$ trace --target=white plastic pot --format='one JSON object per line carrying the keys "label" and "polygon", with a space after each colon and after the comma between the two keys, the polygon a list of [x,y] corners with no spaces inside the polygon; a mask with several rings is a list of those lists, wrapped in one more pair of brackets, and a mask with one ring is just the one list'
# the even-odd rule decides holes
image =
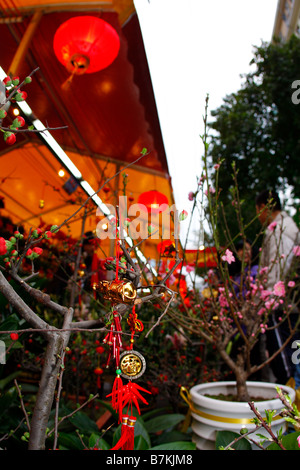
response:
{"label": "white plastic pot", "polygon": [[[228,430],[239,433],[242,428],[255,429],[255,425],[251,421],[255,416],[251,410],[248,402],[232,402],[211,398],[204,395],[232,394],[236,393],[236,384],[233,380],[226,382],[220,382],[208,383],[197,385],[191,388],[189,392],[192,420],[193,440],[196,444],[197,449],[202,450],[215,450],[216,431],[221,430]],[[248,381],[247,385],[250,396],[257,397],[265,397],[265,401],[260,401],[254,402],[256,408],[264,418],[266,409],[280,410],[284,407],[279,398],[276,398],[277,393],[276,388],[277,384],[262,382],[254,382]],[[274,420],[272,424],[272,429],[275,433],[282,427],[285,431],[286,423],[284,419],[280,417]],[[291,387],[280,385],[281,388],[288,393],[293,403],[295,399],[295,392]],[[261,428],[258,433],[268,436],[265,430]],[[255,441],[255,432],[252,436]]]}

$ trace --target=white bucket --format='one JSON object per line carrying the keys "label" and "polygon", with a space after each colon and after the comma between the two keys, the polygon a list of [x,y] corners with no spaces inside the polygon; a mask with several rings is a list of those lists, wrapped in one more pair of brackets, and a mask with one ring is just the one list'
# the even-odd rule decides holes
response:
{"label": "white bucket", "polygon": [[[207,383],[194,386],[190,389],[188,400],[190,405],[192,418],[193,441],[199,450],[215,450],[216,431],[221,430],[228,430],[239,433],[242,428],[246,428],[250,431],[256,427],[251,421],[255,416],[247,402],[232,402],[211,398],[204,395],[232,394],[236,393],[236,381],[229,381],[227,382],[221,382]],[[284,406],[279,398],[275,398],[277,394],[276,389],[277,384],[262,382],[254,382],[248,381],[247,385],[250,396],[263,396],[266,400],[254,402],[255,407],[264,418],[266,409],[280,411]],[[275,434],[281,427],[285,429],[286,423],[283,417],[277,417],[272,424],[272,429]],[[295,399],[295,392],[291,387],[280,385],[283,390],[288,393],[293,403]],[[258,432],[269,437],[266,431],[261,427]],[[255,432],[251,436],[255,441]]]}

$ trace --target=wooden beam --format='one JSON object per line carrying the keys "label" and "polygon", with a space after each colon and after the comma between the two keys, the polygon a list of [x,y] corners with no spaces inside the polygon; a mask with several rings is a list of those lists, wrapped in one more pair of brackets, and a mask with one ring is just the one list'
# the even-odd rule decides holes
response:
{"label": "wooden beam", "polygon": [[8,75],[12,76],[16,76],[24,59],[35,31],[38,25],[43,14],[42,10],[39,10],[34,13],[29,25],[28,26],[25,33],[22,38],[8,71]]}

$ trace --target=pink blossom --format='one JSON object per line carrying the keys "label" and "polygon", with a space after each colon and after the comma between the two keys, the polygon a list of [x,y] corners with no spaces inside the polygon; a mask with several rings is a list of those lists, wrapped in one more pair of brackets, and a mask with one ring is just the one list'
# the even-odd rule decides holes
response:
{"label": "pink blossom", "polygon": [[180,214],[179,215],[179,221],[181,221],[185,220],[188,216],[188,212],[186,210],[182,210]]}
{"label": "pink blossom", "polygon": [[266,309],[264,308],[260,308],[258,312],[257,311],[257,315],[259,315],[259,316],[265,313],[266,311]]}
{"label": "pink blossom", "polygon": [[274,293],[276,296],[283,297],[285,294],[285,289],[284,282],[282,281],[278,281],[274,286]]}
{"label": "pink blossom", "polygon": [[261,298],[264,302],[271,294],[271,291],[264,289],[266,290],[262,290],[261,293]]}
{"label": "pink blossom", "polygon": [[170,334],[166,335],[166,339],[169,339],[177,350],[185,346],[186,342],[186,340],[184,336],[180,333],[175,332],[172,337]]}
{"label": "pink blossom", "polygon": [[276,303],[275,300],[276,299],[272,299],[270,300],[266,302],[265,301],[265,306],[268,310],[271,309],[275,309],[278,305],[277,301]]}
{"label": "pink blossom", "polygon": [[[216,192],[215,188],[214,188],[210,186],[209,187],[209,191],[212,195],[213,194]],[[208,194],[208,190],[205,190],[204,192],[207,197]]]}
{"label": "pink blossom", "polygon": [[218,170],[220,168],[220,164],[215,164],[214,167],[215,170]]}
{"label": "pink blossom", "polygon": [[300,434],[297,438],[298,447],[300,448]]}
{"label": "pink blossom", "polygon": [[228,248],[225,252],[225,255],[222,256],[222,260],[228,262],[228,264],[230,264],[235,261],[235,258],[232,253]]}
{"label": "pink blossom", "polygon": [[260,325],[261,331],[263,334],[265,331],[265,325],[263,324]]}
{"label": "pink blossom", "polygon": [[267,266],[262,268],[261,268],[259,272],[260,276],[261,275],[267,272],[268,271],[268,267]]}
{"label": "pink blossom", "polygon": [[221,307],[228,307],[228,302],[226,298],[222,293],[219,297],[219,302]]}
{"label": "pink blossom", "polygon": [[221,307],[228,307],[228,302],[226,296],[224,295],[225,289],[225,288],[220,287],[219,290],[220,293],[219,298],[219,302]]}
{"label": "pink blossom", "polygon": [[188,193],[188,198],[190,201],[194,201],[193,200],[195,196],[194,191],[193,193],[192,191]]}
{"label": "pink blossom", "polygon": [[277,226],[277,222],[275,221],[274,221],[270,223],[268,227],[268,228],[270,231],[274,231],[275,227]]}
{"label": "pink blossom", "polygon": [[295,256],[300,256],[300,246],[297,246],[293,247],[293,252]]}
{"label": "pink blossom", "polygon": [[193,271],[194,269],[194,267],[187,265],[186,268],[186,270],[188,273]]}
{"label": "pink blossom", "polygon": [[295,282],[293,281],[289,281],[288,283],[288,287],[292,287],[291,288],[295,286]]}

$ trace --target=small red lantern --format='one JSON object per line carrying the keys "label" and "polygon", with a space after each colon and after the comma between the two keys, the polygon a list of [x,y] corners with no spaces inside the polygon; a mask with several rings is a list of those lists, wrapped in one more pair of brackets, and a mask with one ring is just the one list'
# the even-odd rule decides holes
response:
{"label": "small red lantern", "polygon": [[67,69],[72,74],[81,75],[85,73],[94,73],[107,67],[114,61],[118,54],[120,46],[120,40],[118,34],[112,26],[103,20],[99,18],[91,16],[78,16],[70,19],[63,23],[57,30],[54,37],[53,46],[55,54],[58,59]]}
{"label": "small red lantern", "polygon": [[157,250],[161,257],[165,257],[167,258],[174,257],[176,253],[175,243],[170,240],[163,240],[157,244]]}
{"label": "small red lantern", "polygon": [[138,203],[140,207],[141,210],[145,212],[145,207],[147,212],[157,213],[165,211],[168,207],[168,198],[163,194],[156,190],[151,190],[141,194],[138,199]]}

